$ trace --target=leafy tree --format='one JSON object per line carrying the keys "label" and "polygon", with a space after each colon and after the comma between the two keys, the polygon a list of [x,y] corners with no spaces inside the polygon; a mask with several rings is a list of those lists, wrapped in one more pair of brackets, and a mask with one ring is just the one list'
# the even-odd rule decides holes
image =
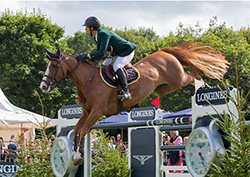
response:
{"label": "leafy tree", "polygon": [[[72,51],[67,48],[67,43],[63,40],[59,40],[63,37],[64,29],[55,24],[52,24],[50,20],[46,18],[46,15],[42,14],[41,11],[36,12],[35,10],[31,13],[19,11],[14,13],[7,10],[1,14],[0,19],[0,76],[2,79],[0,85],[6,95],[10,100],[13,103],[17,106],[40,113],[41,108],[35,95],[35,90],[40,90],[39,86],[45,70],[46,64],[48,61],[45,57],[45,48],[49,48],[50,50],[55,51],[57,46],[68,52]],[[41,93],[46,110],[48,110],[48,115],[51,115],[52,110],[56,111],[61,105],[61,102],[70,102],[74,96],[74,90],[72,90],[72,84],[68,83],[63,84],[64,89],[56,89],[54,94],[42,94]]]}
{"label": "leafy tree", "polygon": [[[45,49],[46,47],[55,52],[57,47],[61,47],[63,53],[76,54],[92,52],[96,49],[96,45],[93,39],[85,32],[77,31],[74,35],[63,38],[64,29],[54,24],[43,14],[40,11],[31,13],[19,11],[14,14],[7,10],[0,15],[0,77],[2,78],[0,86],[11,102],[19,106],[39,113],[40,107],[34,93],[35,90],[39,90],[39,85],[44,73],[45,67],[48,61],[45,57]],[[138,44],[132,64],[133,64],[146,56],[158,50],[167,46],[175,46],[187,41],[192,41],[199,42],[204,45],[212,46],[222,52],[231,64],[225,77],[225,81],[230,84],[234,85],[235,76],[235,72],[232,68],[234,67],[234,57],[236,61],[240,79],[239,81],[240,89],[249,90],[250,74],[249,58],[250,58],[249,46],[250,36],[250,31],[248,27],[243,27],[235,31],[232,27],[227,27],[225,23],[219,24],[217,17],[213,17],[210,21],[208,29],[202,29],[197,21],[196,26],[189,26],[185,27],[181,22],[176,31],[169,33],[165,38],[160,38],[151,28],[147,28],[115,30],[110,27],[102,26],[102,27],[113,31],[125,39]],[[54,89],[53,94],[46,94],[40,93],[48,115],[55,113],[62,105],[75,103],[76,96],[76,90],[72,81],[69,79],[60,84],[59,88]],[[190,107],[191,103],[190,97],[194,94],[194,88],[190,85],[171,94],[161,97],[161,108],[167,110],[176,111]],[[138,105],[140,106],[151,106],[150,102],[158,96],[154,93]],[[210,79],[200,72],[203,78],[208,84],[213,85],[220,84],[220,81]],[[186,70],[190,70],[194,68],[186,68]],[[249,107],[248,103],[245,107]]]}
{"label": "leafy tree", "polygon": [[71,49],[73,49],[75,54],[78,54],[87,53],[95,49],[96,48],[94,40],[85,32],[82,32],[78,31],[74,33],[74,37],[68,36],[66,39],[67,42]]}

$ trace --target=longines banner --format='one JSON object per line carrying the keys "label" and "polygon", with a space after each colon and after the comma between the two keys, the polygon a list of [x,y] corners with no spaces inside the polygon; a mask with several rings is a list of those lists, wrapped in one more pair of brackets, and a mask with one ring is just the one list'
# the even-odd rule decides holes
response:
{"label": "longines banner", "polygon": [[155,118],[155,114],[156,110],[154,107],[147,107],[143,108],[133,108],[131,111],[131,119],[134,120],[153,120]]}
{"label": "longines banner", "polygon": [[82,112],[82,108],[80,104],[75,104],[71,105],[66,105],[62,106],[60,110],[60,114],[62,118],[80,118]]}
{"label": "longines banner", "polygon": [[19,169],[19,165],[15,164],[17,163],[7,162],[0,162],[0,177],[10,177],[14,176],[18,169]]}
{"label": "longines banner", "polygon": [[[227,88],[221,87],[221,91],[219,88],[206,89],[202,89],[197,91],[195,99],[196,99],[196,103],[199,105],[209,105],[208,101],[209,102],[214,105],[223,104],[224,104],[229,101],[228,94],[226,89]],[[234,88],[232,87],[228,87],[227,89],[230,91]]]}

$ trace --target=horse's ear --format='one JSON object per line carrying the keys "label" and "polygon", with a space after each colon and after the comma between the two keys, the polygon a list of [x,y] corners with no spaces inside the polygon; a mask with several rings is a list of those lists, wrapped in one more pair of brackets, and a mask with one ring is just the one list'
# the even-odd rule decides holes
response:
{"label": "horse's ear", "polygon": [[50,51],[46,48],[46,51],[48,55],[50,58],[55,56],[55,54]]}
{"label": "horse's ear", "polygon": [[47,53],[46,56],[50,61],[51,59],[51,58]]}
{"label": "horse's ear", "polygon": [[60,55],[61,52],[59,46],[57,49],[57,56],[61,56]]}

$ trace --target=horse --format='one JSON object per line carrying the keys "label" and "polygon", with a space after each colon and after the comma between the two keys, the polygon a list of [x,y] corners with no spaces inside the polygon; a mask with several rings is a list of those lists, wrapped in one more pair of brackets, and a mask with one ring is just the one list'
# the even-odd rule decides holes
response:
{"label": "horse", "polygon": [[[203,46],[197,43],[185,42],[185,43],[172,47],[166,47],[151,54],[142,59],[133,65],[140,72],[140,78],[134,83],[128,86],[132,96],[132,98],[121,103],[124,108],[130,108],[138,103],[155,91],[158,95],[163,96],[195,82],[195,80],[203,80],[196,69],[189,72],[184,72],[184,67],[193,66],[201,71],[211,79],[215,79],[222,80],[230,64],[220,52],[209,46]],[[74,128],[73,139],[74,165],[78,165],[83,162],[84,140],[85,135],[90,132],[91,127],[96,123],[101,116],[106,115],[113,115],[117,113],[117,106],[118,102],[117,95],[117,88],[113,88],[104,83],[99,74],[101,67],[99,66],[95,66],[87,60],[83,61],[78,61],[75,56],[61,53],[59,48],[55,54],[47,50],[47,57],[49,60],[44,76],[41,82],[40,87],[43,92],[49,92],[55,88],[62,81],[67,77],[71,78],[76,86],[79,102],[83,108],[81,116]],[[80,133],[80,138],[76,136]]]}

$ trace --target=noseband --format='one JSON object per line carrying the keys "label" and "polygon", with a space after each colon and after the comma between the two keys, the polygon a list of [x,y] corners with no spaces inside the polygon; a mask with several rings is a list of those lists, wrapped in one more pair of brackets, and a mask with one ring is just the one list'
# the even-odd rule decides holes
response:
{"label": "noseband", "polygon": [[[55,61],[58,63],[55,65],[52,64],[53,69],[54,68],[56,68],[56,70],[53,76],[52,77],[45,74],[44,73],[44,77],[46,77],[51,80],[48,83],[47,81],[43,79],[42,81],[46,83],[47,85],[51,87],[51,91],[52,90],[58,86],[59,84],[60,83],[68,77],[75,72],[76,69],[80,66],[81,62],[82,61],[78,61],[78,63],[74,69],[67,75],[66,76],[62,67],[60,67],[63,60],[62,59],[62,55],[60,55],[59,58],[49,58],[50,61]],[[56,77],[59,70],[59,68],[61,68],[61,70],[63,74],[63,78],[61,80],[57,80]]]}

